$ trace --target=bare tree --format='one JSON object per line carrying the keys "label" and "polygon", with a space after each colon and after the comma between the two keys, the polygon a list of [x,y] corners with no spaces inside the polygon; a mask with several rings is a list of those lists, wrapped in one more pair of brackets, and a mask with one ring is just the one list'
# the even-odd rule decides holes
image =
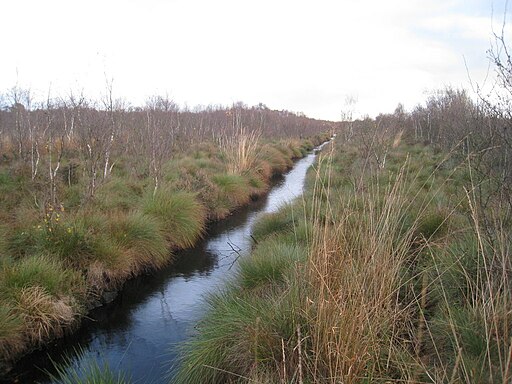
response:
{"label": "bare tree", "polygon": [[345,122],[345,140],[350,141],[354,134],[354,126],[353,121],[354,117],[355,107],[358,101],[357,96],[353,95],[347,95],[345,98],[344,107],[341,113],[341,121]]}
{"label": "bare tree", "polygon": [[150,173],[154,182],[154,194],[159,187],[162,176],[162,166],[165,159],[170,157],[171,148],[174,141],[174,115],[178,121],[177,110],[177,105],[166,97],[155,96],[148,99],[146,103],[146,142],[148,146],[147,150],[150,154]]}

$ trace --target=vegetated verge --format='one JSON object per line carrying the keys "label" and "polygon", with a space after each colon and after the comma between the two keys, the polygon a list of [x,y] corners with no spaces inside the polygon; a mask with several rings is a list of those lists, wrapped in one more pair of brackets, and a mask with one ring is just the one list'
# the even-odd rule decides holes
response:
{"label": "vegetated verge", "polygon": [[[308,177],[307,190],[303,199],[261,219],[254,228],[255,247],[251,255],[241,260],[237,278],[225,289],[208,297],[209,311],[198,327],[194,338],[183,347],[176,383],[332,383],[409,382],[511,382],[511,315],[509,255],[510,225],[506,219],[507,209],[495,199],[493,184],[478,176],[464,147],[443,152],[440,147],[417,140],[412,131],[400,129],[385,133],[369,119],[350,131],[330,151],[326,150]],[[493,215],[484,215],[479,200],[492,209]]]}
{"label": "vegetated verge", "polygon": [[155,176],[139,172],[128,158],[119,158],[109,177],[95,186],[94,194],[83,195],[82,191],[87,190],[86,163],[65,157],[52,182],[61,199],[38,205],[37,192],[48,188],[37,178],[31,178],[30,169],[20,162],[13,161],[0,168],[0,217],[4,223],[0,226],[0,369],[5,371],[21,355],[75,329],[88,310],[111,300],[127,279],[167,264],[172,260],[172,251],[192,246],[204,233],[208,221],[219,220],[266,192],[273,175],[283,173],[292,166],[293,160],[303,156],[315,146],[329,138],[328,134],[319,134],[308,139],[283,139],[271,142],[242,131],[229,142],[194,144],[163,163],[155,186]]}

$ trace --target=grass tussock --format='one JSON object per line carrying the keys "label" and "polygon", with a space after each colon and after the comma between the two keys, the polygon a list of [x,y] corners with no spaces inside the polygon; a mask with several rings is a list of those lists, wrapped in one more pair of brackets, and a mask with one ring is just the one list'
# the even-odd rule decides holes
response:
{"label": "grass tussock", "polygon": [[146,196],[143,203],[143,212],[157,219],[161,223],[165,233],[166,238],[172,247],[186,248],[192,246],[202,235],[205,227],[206,213],[204,208],[197,200],[194,194],[183,192],[178,192],[166,190],[160,190],[154,194]]}
{"label": "grass tussock", "polygon": [[187,356],[181,363],[181,370],[173,380],[178,383],[189,383],[206,382],[217,383],[236,382],[241,379],[245,381],[258,374],[258,367],[264,366],[279,376],[279,362],[284,352],[290,361],[297,362],[296,348],[297,344],[295,323],[292,318],[300,318],[300,310],[296,305],[297,291],[281,290],[270,286],[264,292],[260,290],[258,295],[239,293],[235,291],[222,292],[209,299],[208,304],[211,310],[199,326],[200,332],[189,346]]}
{"label": "grass tussock", "polygon": [[80,275],[75,271],[65,268],[61,262],[48,256],[31,256],[17,263],[4,267],[1,273],[2,278],[1,289],[4,294],[24,288],[30,287],[41,286],[50,294],[55,296],[76,291],[78,293],[83,292],[83,282]]}
{"label": "grass tussock", "polygon": [[289,204],[277,212],[265,214],[255,223],[252,229],[252,236],[258,241],[273,235],[282,234],[286,232],[295,231],[295,225],[298,224],[297,216],[301,211],[301,206]]}
{"label": "grass tussock", "polygon": [[218,200],[226,209],[230,211],[239,206],[247,204],[250,199],[251,190],[248,188],[249,184],[245,177],[234,174],[218,174],[213,176],[212,180],[218,188]]}
{"label": "grass tussock", "polygon": [[126,212],[132,210],[142,195],[144,190],[142,185],[133,180],[128,179],[124,179],[117,177],[113,177],[107,182],[99,187],[95,195],[95,206],[103,210],[112,211],[122,211]]}
{"label": "grass tussock", "polygon": [[279,149],[274,146],[266,146],[261,153],[262,159],[268,163],[270,167],[271,174],[279,174],[283,173],[291,166],[291,162]]}
{"label": "grass tussock", "polygon": [[[307,310],[311,341],[311,355],[308,360],[311,376],[319,382],[357,382],[362,378],[371,381],[375,378],[389,376],[383,366],[392,364],[399,368],[397,357],[402,351],[399,341],[402,328],[395,325],[408,322],[409,311],[400,307],[397,297],[402,281],[401,271],[408,257],[413,236],[412,227],[405,234],[401,229],[401,223],[407,204],[404,187],[403,175],[398,175],[385,193],[387,198],[383,204],[376,204],[379,200],[372,192],[366,196],[365,202],[361,220],[351,220],[351,215],[356,214],[351,200],[343,200],[339,204],[346,217],[332,225],[325,225],[319,221],[314,226],[313,240],[308,267],[308,296],[310,300]],[[317,210],[326,209],[319,200]],[[325,185],[318,185],[319,190]]]}
{"label": "grass tussock", "polygon": [[5,356],[10,356],[19,353],[22,348],[23,344],[21,333],[23,329],[23,321],[18,313],[16,313],[13,305],[4,303],[0,308],[0,353]]}
{"label": "grass tussock", "polygon": [[56,298],[51,295],[41,286],[24,287],[14,294],[14,302],[16,307],[16,311],[23,320],[24,326],[24,337],[28,338],[28,342],[39,344],[44,341],[56,336],[62,335],[65,329],[72,325],[76,319],[76,311],[73,307],[74,303],[68,297]]}
{"label": "grass tussock", "polygon": [[287,278],[291,278],[287,274],[292,264],[304,262],[306,258],[306,251],[302,247],[274,239],[269,239],[259,244],[250,256],[241,260],[240,264],[239,281],[241,286],[247,289],[251,289],[271,283],[275,284],[279,282],[284,283]]}
{"label": "grass tussock", "polygon": [[110,230],[112,234],[112,238],[119,244],[127,255],[132,258],[135,264],[133,268],[135,271],[146,268],[156,268],[161,267],[169,261],[170,256],[170,252],[165,239],[165,231],[158,219],[140,212],[133,212],[127,215],[119,215],[110,219]]}

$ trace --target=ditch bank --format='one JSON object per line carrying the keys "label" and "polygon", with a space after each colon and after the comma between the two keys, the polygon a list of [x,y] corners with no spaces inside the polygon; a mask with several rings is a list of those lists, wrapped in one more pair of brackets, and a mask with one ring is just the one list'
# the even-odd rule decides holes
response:
{"label": "ditch bank", "polygon": [[[223,282],[233,269],[233,265],[243,251],[251,245],[250,229],[255,218],[261,211],[277,209],[282,199],[290,199],[302,190],[303,178],[294,176],[297,169],[304,173],[315,158],[312,154],[297,162],[294,168],[283,181],[277,183],[267,197],[261,192],[259,198],[242,208],[237,207],[235,213],[220,221],[209,221],[207,240],[199,240],[194,247],[176,252],[175,262],[156,272],[152,272],[118,285],[123,290],[115,289],[104,290],[101,296],[95,295],[96,302],[89,301],[90,305],[104,305],[89,312],[81,327],[72,334],[46,344],[42,350],[32,353],[21,360],[3,381],[20,380],[24,382],[45,382],[45,376],[40,369],[51,370],[49,359],[62,364],[65,355],[72,355],[72,365],[81,364],[93,355],[99,354],[116,369],[131,367],[132,376],[139,377],[132,370],[157,378],[163,374],[162,367],[167,366],[175,352],[169,350],[169,345],[180,342],[186,337],[188,327],[200,318],[202,311],[199,304],[205,294]],[[83,349],[81,354],[75,350],[78,345]],[[243,228],[240,233],[240,224]]]}

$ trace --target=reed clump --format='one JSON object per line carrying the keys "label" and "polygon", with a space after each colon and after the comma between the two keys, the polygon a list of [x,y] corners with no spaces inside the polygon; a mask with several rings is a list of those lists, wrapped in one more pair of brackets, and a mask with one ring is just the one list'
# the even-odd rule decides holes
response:
{"label": "reed clump", "polygon": [[233,134],[223,138],[221,143],[221,147],[228,165],[227,168],[229,174],[243,175],[253,167],[257,159],[257,155],[259,148],[259,144],[261,133],[257,131],[250,131],[243,127],[239,127],[239,129]]}

